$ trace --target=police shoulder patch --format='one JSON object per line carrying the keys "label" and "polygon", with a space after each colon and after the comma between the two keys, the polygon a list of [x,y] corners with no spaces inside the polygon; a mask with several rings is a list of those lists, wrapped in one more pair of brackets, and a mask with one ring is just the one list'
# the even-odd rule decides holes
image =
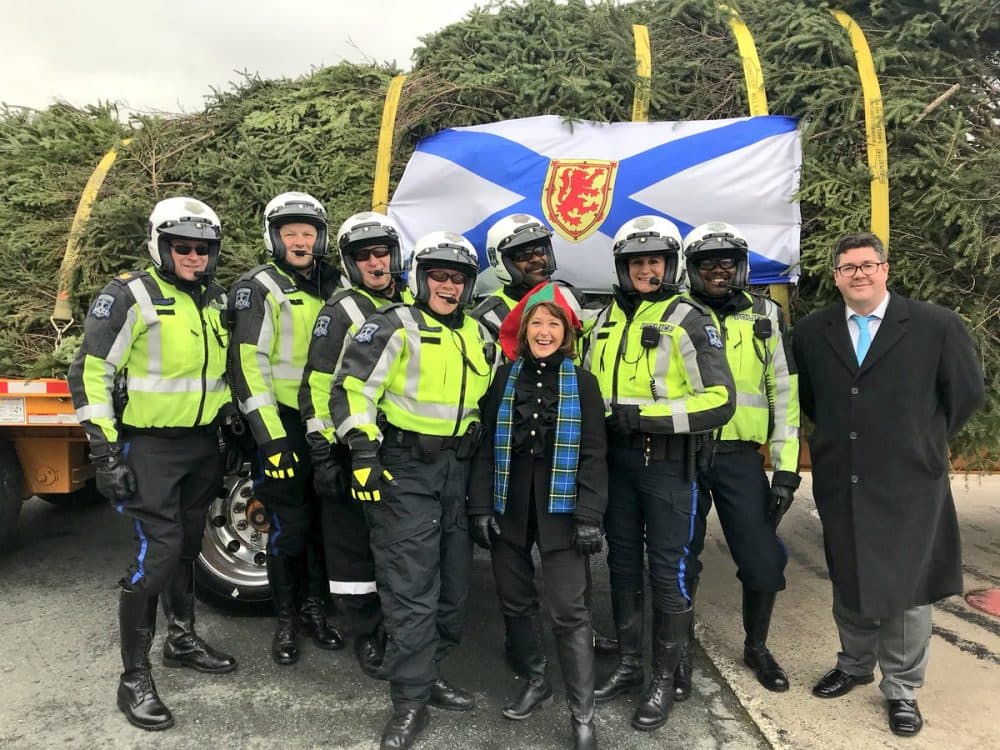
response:
{"label": "police shoulder patch", "polygon": [[248,287],[241,287],[235,291],[233,306],[235,310],[245,310],[250,309],[252,302],[251,303],[252,290]]}
{"label": "police shoulder patch", "polygon": [[354,341],[358,343],[369,343],[373,339],[374,335],[379,329],[379,324],[372,322],[365,322],[354,337]]}
{"label": "police shoulder patch", "polygon": [[95,300],[90,311],[91,316],[98,319],[106,319],[110,317],[112,308],[116,300],[114,296],[106,293],[101,293]]}
{"label": "police shoulder patch", "polygon": [[717,349],[723,349],[723,342],[719,330],[713,325],[705,325],[704,328],[708,341],[709,345]]}
{"label": "police shoulder patch", "polygon": [[312,334],[315,337],[324,337],[328,335],[329,331],[329,327],[331,320],[331,316],[323,314],[317,317]]}

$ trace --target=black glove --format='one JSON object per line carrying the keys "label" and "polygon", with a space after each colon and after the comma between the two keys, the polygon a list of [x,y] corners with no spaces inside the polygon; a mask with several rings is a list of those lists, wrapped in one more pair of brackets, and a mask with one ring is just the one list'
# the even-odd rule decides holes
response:
{"label": "black glove", "polygon": [[351,445],[351,493],[354,499],[365,502],[379,502],[382,498],[381,488],[384,483],[393,487],[397,484],[391,474],[382,467],[378,454],[378,444],[373,441],[361,446]]}
{"label": "black glove", "polygon": [[606,418],[607,429],[609,434],[617,436],[624,437],[640,431],[640,420],[639,407],[635,405],[612,405],[611,414]]}
{"label": "black glove", "polygon": [[790,507],[794,499],[794,492],[798,488],[801,478],[793,472],[781,471],[775,471],[772,479],[767,512],[769,519],[773,520],[776,528],[784,515]]}
{"label": "black glove", "polygon": [[325,498],[341,498],[346,494],[348,489],[343,470],[340,463],[334,456],[329,446],[321,447],[313,447],[310,452],[313,470],[313,483],[318,496]]}
{"label": "black glove", "polygon": [[229,474],[237,472],[245,462],[252,460],[256,452],[256,444],[246,421],[233,403],[226,403],[220,411],[218,419],[220,451],[224,457],[225,473]]}
{"label": "black glove", "polygon": [[289,479],[295,477],[295,472],[299,469],[300,459],[286,438],[281,438],[267,442],[261,447],[263,475],[271,479]]}
{"label": "black glove", "polygon": [[490,551],[492,550],[492,543],[491,532],[499,537],[500,529],[493,515],[491,514],[477,514],[471,516],[470,534],[475,544],[484,549]]}
{"label": "black glove", "polygon": [[573,543],[578,553],[587,556],[600,553],[603,548],[603,534],[600,525],[588,520],[576,518],[573,534]]}
{"label": "black glove", "polygon": [[96,446],[91,449],[91,460],[95,467],[95,478],[98,491],[106,498],[113,503],[120,503],[129,500],[135,492],[137,487],[135,475],[126,463],[123,448],[120,443],[115,442]]}

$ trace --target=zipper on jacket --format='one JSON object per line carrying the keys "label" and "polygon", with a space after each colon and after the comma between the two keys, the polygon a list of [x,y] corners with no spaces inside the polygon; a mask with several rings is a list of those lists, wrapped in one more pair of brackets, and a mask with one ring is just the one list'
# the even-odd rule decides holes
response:
{"label": "zipper on jacket", "polygon": [[467,376],[467,356],[465,343],[460,331],[456,331],[452,330],[453,337],[457,335],[461,353],[461,367],[462,371],[461,378],[460,393],[456,421],[453,435],[458,436],[463,415],[464,407],[464,400],[466,388]]}
{"label": "zipper on jacket", "polygon": [[207,372],[209,356],[208,347],[208,332],[203,310],[196,302],[196,308],[198,311],[202,331],[203,349],[203,363],[201,375],[201,397],[195,420],[193,426],[198,427],[203,414],[205,404],[207,397]]}

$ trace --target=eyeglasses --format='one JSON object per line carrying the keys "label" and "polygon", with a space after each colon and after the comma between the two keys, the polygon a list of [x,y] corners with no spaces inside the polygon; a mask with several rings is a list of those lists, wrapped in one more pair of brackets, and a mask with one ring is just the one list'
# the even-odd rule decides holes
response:
{"label": "eyeglasses", "polygon": [[208,245],[202,245],[196,246],[171,244],[169,249],[179,255],[186,256],[194,252],[199,256],[207,256],[210,251]]}
{"label": "eyeglasses", "polygon": [[860,269],[865,276],[872,276],[881,266],[886,264],[886,262],[880,262],[868,261],[861,264],[845,264],[834,267],[834,271],[845,277],[849,278],[854,277],[859,269]]}
{"label": "eyeglasses", "polygon": [[373,247],[358,250],[353,254],[354,258],[357,262],[363,262],[367,261],[372,257],[381,259],[389,256],[391,251],[386,247]]}
{"label": "eyeglasses", "polygon": [[697,268],[701,271],[711,271],[717,268],[728,271],[735,269],[737,262],[729,258],[716,258],[714,259],[704,259],[697,262]]}
{"label": "eyeglasses", "polygon": [[536,257],[545,257],[548,253],[548,248],[541,245],[521,249],[511,255],[512,260],[516,262],[526,262],[531,260]]}
{"label": "eyeglasses", "polygon": [[441,269],[433,269],[427,271],[427,277],[435,282],[442,283],[449,281],[453,284],[458,285],[464,285],[467,280],[466,274],[460,272]]}

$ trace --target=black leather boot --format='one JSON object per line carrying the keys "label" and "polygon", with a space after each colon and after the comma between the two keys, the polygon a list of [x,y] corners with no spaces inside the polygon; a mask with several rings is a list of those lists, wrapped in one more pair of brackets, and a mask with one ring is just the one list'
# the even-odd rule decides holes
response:
{"label": "black leather boot", "polygon": [[639,731],[652,731],[662,726],[667,722],[674,700],[673,676],[679,660],[682,647],[688,637],[692,613],[691,609],[676,613],[669,613],[654,609],[653,614],[653,669],[651,679],[643,700],[637,707],[630,724]]}
{"label": "black leather boot", "polygon": [[505,706],[501,713],[505,718],[513,720],[523,720],[529,718],[535,710],[552,699],[552,688],[546,676],[546,660],[540,635],[534,618],[509,618],[508,623],[508,637],[512,638],[511,648],[517,661],[525,670],[524,685],[519,696]]}
{"label": "black leather boot", "polygon": [[698,585],[697,581],[687,585],[692,611],[691,625],[687,640],[682,647],[679,662],[674,674],[674,684],[675,702],[682,702],[688,699],[691,693],[693,668],[694,628],[693,606]]}
{"label": "black leather boot", "polygon": [[743,589],[743,616],[746,635],[744,654],[745,664],[754,671],[760,684],[769,690],[776,692],[783,692],[789,690],[789,682],[786,674],[773,657],[766,645],[771,618],[776,596],[776,592],[758,592]]}
{"label": "black leather boot", "polygon": [[299,609],[300,621],[303,631],[310,636],[317,647],[328,650],[338,650],[344,648],[343,640],[339,632],[327,623],[323,598],[310,596],[303,601]]}
{"label": "black leather boot", "polygon": [[181,560],[168,587],[161,595],[161,602],[168,626],[163,653],[163,665],[171,667],[187,667],[205,673],[226,673],[235,670],[237,666],[235,658],[211,647],[195,633],[193,574],[193,562]]}
{"label": "black leather boot", "polygon": [[394,708],[393,713],[383,731],[380,744],[380,750],[406,750],[412,746],[420,732],[426,727],[429,721],[429,711],[425,705],[418,708]]}
{"label": "black leather boot", "polygon": [[612,589],[612,608],[619,645],[619,662],[614,671],[602,685],[594,691],[596,703],[608,702],[621,694],[643,687],[644,675],[641,658],[643,635],[643,609],[644,599],[642,591],[617,592]]}
{"label": "black leather boot", "polygon": [[543,642],[540,617],[536,614],[526,617],[517,617],[504,615],[505,631],[504,655],[508,666],[517,676],[529,680],[531,676],[531,669],[530,660],[534,652],[534,644]]}
{"label": "black leather boot", "polygon": [[[617,655],[619,645],[617,640],[601,633],[594,625],[592,628],[592,644],[596,653],[603,655]],[[592,609],[592,577],[590,565],[590,558],[588,557],[586,563],[586,582],[584,594],[584,598],[587,609],[591,614],[591,619],[593,622]]]}
{"label": "black leather boot", "polygon": [[373,633],[357,636],[354,644],[355,652],[359,665],[364,673],[373,679],[386,680],[387,677],[383,669],[383,664],[387,642],[387,636],[381,621]]}
{"label": "black leather boot", "polygon": [[119,620],[123,669],[117,691],[117,705],[131,724],[145,730],[156,731],[167,729],[174,725],[174,719],[170,711],[159,698],[152,678],[149,654],[155,632],[157,598],[122,589],[119,604]]}
{"label": "black leather boot", "polygon": [[267,561],[268,576],[277,617],[276,627],[272,642],[272,657],[275,662],[282,665],[295,664],[299,659],[297,614],[295,607],[295,589],[293,579],[293,569],[289,558],[269,554]]}
{"label": "black leather boot", "polygon": [[592,629],[585,625],[567,633],[556,635],[557,652],[564,680],[574,742],[574,750],[597,750],[596,729],[594,725],[594,655],[591,641]]}

